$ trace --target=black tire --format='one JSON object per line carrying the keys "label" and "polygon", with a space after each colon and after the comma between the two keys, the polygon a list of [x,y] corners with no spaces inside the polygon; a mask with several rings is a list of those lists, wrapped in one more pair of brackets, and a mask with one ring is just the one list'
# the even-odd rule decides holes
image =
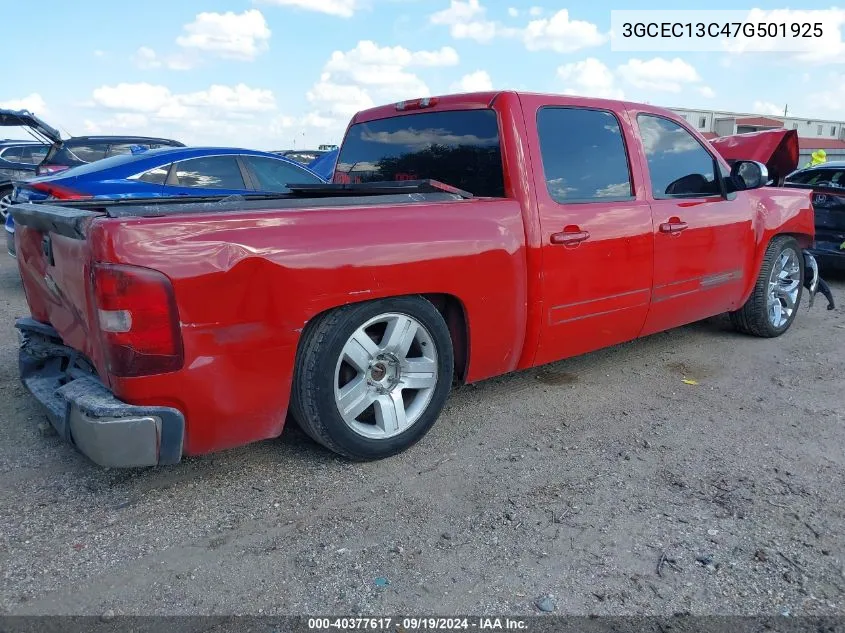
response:
{"label": "black tire", "polygon": [[[406,450],[420,440],[430,429],[438,418],[451,390],[454,368],[453,346],[448,328],[442,316],[430,302],[420,297],[398,297],[342,307],[319,316],[306,327],[298,350],[293,380],[290,406],[292,415],[306,434],[327,448],[350,459],[362,461],[382,459]],[[400,313],[416,319],[428,330],[437,353],[438,380],[429,403],[416,422],[400,434],[384,439],[371,439],[358,434],[346,424],[335,402],[335,370],[345,344],[356,330],[373,318],[386,313]]]}
{"label": "black tire", "polygon": [[[801,299],[803,295],[804,263],[803,253],[797,241],[789,236],[777,236],[770,242],[765,253],[759,275],[751,295],[746,303],[737,311],[730,313],[730,319],[735,329],[740,332],[758,337],[769,338],[777,337],[785,333],[791,326],[797,314]],[[793,250],[797,256],[800,269],[798,292],[793,312],[785,322],[778,328],[770,321],[768,313],[768,287],[773,268],[782,254],[789,249]]]}

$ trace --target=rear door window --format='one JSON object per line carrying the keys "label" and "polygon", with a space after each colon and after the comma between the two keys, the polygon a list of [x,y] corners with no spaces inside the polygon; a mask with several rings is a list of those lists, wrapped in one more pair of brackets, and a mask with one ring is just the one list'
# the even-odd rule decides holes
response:
{"label": "rear door window", "polygon": [[71,145],[65,147],[76,157],[80,160],[86,162],[93,162],[105,158],[108,145],[104,143],[89,143],[91,144]]}
{"label": "rear door window", "polygon": [[28,164],[39,164],[45,157],[48,151],[46,147],[37,146],[35,147],[26,147],[22,149],[21,161]]}
{"label": "rear door window", "polygon": [[500,147],[498,117],[492,109],[472,110],[423,112],[360,123],[351,126],[341,149],[334,177],[335,183],[358,183],[426,179],[433,179],[482,197],[504,197],[503,167]]}
{"label": "rear door window", "polygon": [[633,195],[628,159],[621,129],[615,115],[606,111],[582,108],[562,107],[543,107],[538,112],[537,121],[544,175],[548,192],[552,199],[561,204],[579,202],[601,202],[632,199]]}
{"label": "rear door window", "polygon": [[18,163],[21,162],[22,147],[11,147],[2,151],[2,154],[0,154],[0,158],[8,162]]}
{"label": "rear door window", "polygon": [[183,187],[222,189],[246,189],[236,156],[216,156],[190,159],[175,163],[175,185]]}
{"label": "rear door window", "polygon": [[316,184],[321,182],[319,178],[296,166],[281,160],[265,157],[244,155],[240,158],[246,163],[252,174],[258,190],[284,193],[289,191],[288,184]]}

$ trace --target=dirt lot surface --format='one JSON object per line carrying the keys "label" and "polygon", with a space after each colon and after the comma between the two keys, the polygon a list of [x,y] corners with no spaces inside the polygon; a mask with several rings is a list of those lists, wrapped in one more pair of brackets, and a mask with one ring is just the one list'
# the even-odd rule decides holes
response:
{"label": "dirt lot surface", "polygon": [[[27,313],[14,261],[0,256],[0,576],[0,614],[199,613],[304,614],[535,614],[542,608],[570,614],[845,614],[845,311],[826,312],[823,297],[809,313],[805,303],[792,330],[777,341],[735,335],[722,317],[536,370],[455,390],[441,419],[423,442],[399,457],[377,463],[351,464],[322,450],[291,425],[279,439],[165,468],[129,471],[102,470],[38,427],[46,418],[18,382],[13,318]],[[839,303],[845,304],[845,281],[832,283]]]}

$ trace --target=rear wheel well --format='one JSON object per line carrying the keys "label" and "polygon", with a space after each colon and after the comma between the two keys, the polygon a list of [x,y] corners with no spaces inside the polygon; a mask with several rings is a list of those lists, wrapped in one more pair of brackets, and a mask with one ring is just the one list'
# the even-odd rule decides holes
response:
{"label": "rear wheel well", "polygon": [[[433,304],[443,317],[447,325],[452,342],[454,358],[454,380],[459,383],[464,383],[468,367],[469,343],[468,327],[465,310],[462,301],[453,295],[442,293],[427,293],[416,296],[421,296]],[[299,345],[301,345],[309,328],[320,321],[322,317],[344,306],[335,306],[315,315],[309,319],[303,328]],[[382,299],[388,299],[393,297],[382,297]]]}
{"label": "rear wheel well", "polygon": [[[809,235],[802,233],[793,233],[786,232],[773,235],[769,242],[770,243],[782,236],[794,238],[802,249],[806,249],[812,247],[813,239]],[[768,247],[767,243],[766,247]]]}
{"label": "rear wheel well", "polygon": [[447,294],[426,294],[421,295],[432,303],[442,315],[448,327],[452,341],[455,365],[454,373],[455,381],[461,383],[465,381],[468,368],[468,362],[469,342],[468,327],[465,310],[461,301],[453,295]]}

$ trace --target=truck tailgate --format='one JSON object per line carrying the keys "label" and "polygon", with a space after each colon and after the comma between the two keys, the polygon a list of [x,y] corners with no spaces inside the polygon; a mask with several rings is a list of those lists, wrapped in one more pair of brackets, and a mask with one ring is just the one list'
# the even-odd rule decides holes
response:
{"label": "truck tailgate", "polygon": [[45,205],[22,204],[15,205],[12,211],[16,226],[15,236],[19,269],[32,316],[35,320],[49,324],[60,334],[64,344],[80,352],[96,366],[101,375],[105,375],[102,365],[103,360],[98,338],[90,287],[92,253],[90,244],[86,237],[91,221],[102,214],[86,210]]}

